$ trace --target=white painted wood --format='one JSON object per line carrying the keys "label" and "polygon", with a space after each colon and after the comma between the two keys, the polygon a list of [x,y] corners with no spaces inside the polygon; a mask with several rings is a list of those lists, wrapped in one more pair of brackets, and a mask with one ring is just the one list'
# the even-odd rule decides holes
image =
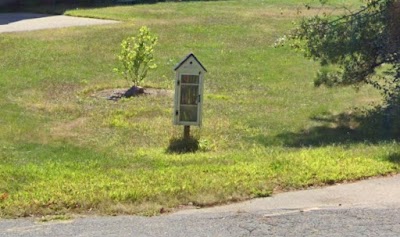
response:
{"label": "white painted wood", "polygon": [[175,68],[176,73],[175,84],[174,115],[173,123],[176,125],[195,126],[201,126],[202,122],[203,91],[204,89],[204,76],[207,71],[204,67],[193,54],[188,54]]}

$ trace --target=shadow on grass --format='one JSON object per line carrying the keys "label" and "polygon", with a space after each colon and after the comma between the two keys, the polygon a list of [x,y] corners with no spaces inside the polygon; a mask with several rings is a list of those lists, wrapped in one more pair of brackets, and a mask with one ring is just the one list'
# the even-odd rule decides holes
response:
{"label": "shadow on grass", "polygon": [[390,154],[387,158],[387,160],[388,160],[393,163],[398,164],[400,165],[400,153],[394,153]]}
{"label": "shadow on grass", "polygon": [[205,1],[226,1],[224,0],[15,0],[13,1],[11,0],[10,3],[4,6],[0,10],[0,12],[15,12],[26,11],[38,13],[51,14],[63,14],[67,11],[72,9],[83,8],[87,9],[103,7],[118,6],[124,6],[142,4],[154,4],[162,2],[182,2]]}
{"label": "shadow on grass", "polygon": [[167,149],[167,153],[169,153],[174,154],[172,153],[178,154],[189,153],[193,153],[199,150],[200,146],[199,144],[199,140],[193,137],[191,137],[187,139],[183,138],[171,138],[170,141],[169,145]]}
{"label": "shadow on grass", "polygon": [[2,7],[1,12],[5,13],[20,12],[31,12],[45,14],[49,14],[62,15],[67,11],[72,9],[83,8],[88,9],[92,8],[107,7],[111,6],[120,5],[116,1],[108,0],[103,1],[99,0],[94,1],[90,0],[73,0],[69,1],[57,0],[36,0],[20,1],[16,0]]}
{"label": "shadow on grass", "polygon": [[311,117],[312,121],[319,123],[323,125],[313,127],[296,132],[288,132],[282,133],[274,137],[270,137],[262,135],[255,136],[252,139],[266,146],[276,143],[289,147],[319,147],[331,145],[348,145],[358,143],[370,143],[374,144],[386,141],[400,140],[400,108],[384,108],[379,107],[369,111],[358,111],[351,113],[344,113],[337,115],[327,114]]}
{"label": "shadow on grass", "polygon": [[0,25],[6,25],[11,23],[25,20],[34,19],[40,18],[48,16],[48,15],[43,14],[27,13],[0,13]]}

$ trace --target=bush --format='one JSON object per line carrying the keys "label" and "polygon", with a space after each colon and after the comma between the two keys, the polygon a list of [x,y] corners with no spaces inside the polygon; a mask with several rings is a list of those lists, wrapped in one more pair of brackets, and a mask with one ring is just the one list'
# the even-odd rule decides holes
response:
{"label": "bush", "polygon": [[154,69],[158,66],[154,63],[154,56],[153,54],[154,48],[157,42],[157,37],[152,35],[149,30],[146,26],[142,26],[139,31],[138,35],[136,36],[129,37],[123,40],[121,44],[121,50],[118,59],[121,65],[113,70],[123,76],[124,79],[132,81],[134,86],[138,86],[146,77],[149,70]]}

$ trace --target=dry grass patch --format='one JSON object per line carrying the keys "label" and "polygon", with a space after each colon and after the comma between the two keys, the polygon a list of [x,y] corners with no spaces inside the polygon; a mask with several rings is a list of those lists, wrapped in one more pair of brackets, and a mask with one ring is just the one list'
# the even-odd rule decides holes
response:
{"label": "dry grass patch", "polygon": [[82,135],[82,132],[87,125],[89,119],[84,117],[82,117],[71,121],[63,122],[59,122],[50,129],[50,134],[54,139],[58,139],[63,138],[61,139],[70,138],[76,138]]}

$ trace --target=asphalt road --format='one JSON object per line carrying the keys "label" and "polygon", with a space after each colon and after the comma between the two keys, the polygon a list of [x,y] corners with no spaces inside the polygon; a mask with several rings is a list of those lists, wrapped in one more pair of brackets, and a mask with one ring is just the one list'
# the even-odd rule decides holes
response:
{"label": "asphalt road", "polygon": [[33,236],[64,236],[68,237],[77,236],[116,236],[121,237],[128,236],[143,237],[147,236],[196,237],[210,236],[214,237],[269,236],[389,236],[400,236],[400,175],[391,177],[372,179],[349,184],[336,185],[324,188],[284,193],[278,194],[268,198],[257,199],[241,203],[211,208],[185,210],[170,214],[156,217],[118,216],[120,217],[80,217],[69,221],[39,222],[34,219],[0,220],[0,236],[8,237]]}
{"label": "asphalt road", "polygon": [[86,18],[57,15],[56,16],[50,15],[30,13],[4,13],[0,15],[0,33],[15,32],[29,31],[46,29],[59,28],[78,26],[98,25],[103,24],[111,24],[118,23],[117,21]]}

